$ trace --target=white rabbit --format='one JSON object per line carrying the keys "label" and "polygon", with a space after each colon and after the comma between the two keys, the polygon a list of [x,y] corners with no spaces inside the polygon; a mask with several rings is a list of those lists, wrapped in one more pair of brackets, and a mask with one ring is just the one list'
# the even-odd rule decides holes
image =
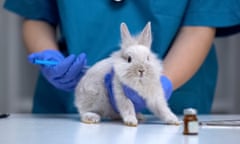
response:
{"label": "white rabbit", "polygon": [[[162,65],[160,60],[158,60],[154,53],[150,50],[152,41],[151,26],[150,21],[138,36],[131,36],[125,23],[122,23],[120,27],[121,33],[121,49],[115,52],[108,58],[97,63],[88,70],[77,85],[75,93],[75,104],[79,111],[82,122],[89,123],[96,123],[100,121],[102,117],[107,117],[114,118],[121,117],[126,125],[131,126],[137,126],[138,122],[136,113],[132,101],[125,96],[122,87],[122,83],[130,87],[136,91],[145,99],[147,107],[158,117],[162,120],[168,123],[175,124],[179,123],[178,119],[170,110],[165,99],[163,89],[159,79],[162,73]],[[104,85],[104,78],[106,74],[110,72],[113,67],[115,73],[113,79],[113,90],[117,107],[120,113],[116,113],[110,105],[108,94]]]}

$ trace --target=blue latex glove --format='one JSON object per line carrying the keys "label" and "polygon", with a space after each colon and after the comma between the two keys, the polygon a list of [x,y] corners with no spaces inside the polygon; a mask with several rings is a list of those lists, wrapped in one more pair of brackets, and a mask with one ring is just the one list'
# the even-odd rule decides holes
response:
{"label": "blue latex glove", "polygon": [[69,56],[65,58],[58,50],[44,50],[44,51],[33,53],[28,56],[28,59],[30,63],[34,64],[34,59],[43,60],[54,61],[58,63],[55,65],[41,65],[39,66],[44,77],[54,86],[59,89],[66,91],[73,91],[81,77],[83,76],[84,72],[84,68],[86,65],[87,60],[86,59],[86,55],[83,53],[78,56],[74,55],[69,55]]}
{"label": "blue latex glove", "polygon": [[166,100],[169,100],[171,96],[173,91],[173,87],[172,82],[165,76],[163,74],[160,78],[160,81],[162,85],[164,92]]}
{"label": "blue latex glove", "polygon": [[[135,91],[126,85],[122,84],[122,87],[125,94],[129,99],[133,102],[134,106],[136,112],[139,112],[145,109],[146,107],[146,103],[144,99]],[[106,74],[105,77],[104,83],[109,95],[109,99],[112,106],[114,110],[114,111],[118,112],[118,109],[115,102],[114,95],[112,87],[112,82],[114,74],[114,72],[112,69],[111,72]],[[173,88],[171,81],[165,76],[161,76],[160,81],[162,84],[165,95],[166,100],[168,100],[172,94]]]}

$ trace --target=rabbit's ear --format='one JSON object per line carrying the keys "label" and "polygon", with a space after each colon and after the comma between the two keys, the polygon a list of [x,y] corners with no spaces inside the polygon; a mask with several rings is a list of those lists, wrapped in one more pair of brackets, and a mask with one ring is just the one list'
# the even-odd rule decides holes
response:
{"label": "rabbit's ear", "polygon": [[120,32],[121,30],[121,37],[124,41],[124,39],[128,39],[132,37],[131,36],[127,26],[125,23],[121,23]]}
{"label": "rabbit's ear", "polygon": [[151,23],[149,21],[141,33],[138,37],[138,43],[145,46],[150,48],[151,47],[152,39],[151,27]]}
{"label": "rabbit's ear", "polygon": [[120,29],[122,42],[123,47],[127,47],[133,43],[133,39],[130,33],[126,24],[125,23],[121,23]]}

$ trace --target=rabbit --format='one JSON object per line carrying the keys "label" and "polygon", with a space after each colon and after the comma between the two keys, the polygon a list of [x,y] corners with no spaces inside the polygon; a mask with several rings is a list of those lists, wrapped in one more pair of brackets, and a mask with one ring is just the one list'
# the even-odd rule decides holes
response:
{"label": "rabbit", "polygon": [[[113,52],[111,56],[98,62],[89,69],[76,86],[75,93],[75,104],[78,110],[82,122],[87,123],[96,123],[100,122],[101,118],[121,118],[127,126],[138,126],[138,117],[141,117],[141,114],[136,114],[132,101],[123,94],[122,83],[130,87],[139,93],[146,102],[147,108],[156,116],[161,119],[161,120],[171,124],[178,124],[179,122],[177,116],[172,112],[168,106],[164,96],[164,92],[159,79],[162,73],[163,67],[162,63],[151,50],[152,39],[151,28],[151,24],[149,21],[141,33],[135,36],[131,35],[126,24],[122,22],[120,26],[121,39],[120,50]],[[115,112],[110,104],[108,94],[104,84],[104,76],[112,70],[114,70],[113,85],[113,90],[115,97],[116,104],[118,108],[119,112]]]}

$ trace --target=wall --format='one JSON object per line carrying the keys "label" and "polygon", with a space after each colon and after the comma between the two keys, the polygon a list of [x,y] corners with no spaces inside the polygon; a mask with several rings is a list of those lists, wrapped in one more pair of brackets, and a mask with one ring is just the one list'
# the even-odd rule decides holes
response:
{"label": "wall", "polygon": [[240,76],[239,78],[240,70],[240,56],[239,58],[240,52],[240,34],[232,36],[225,38],[218,38],[216,41],[217,50],[219,63],[219,77],[218,82],[215,99],[213,107],[213,111],[223,113],[240,113],[240,104],[239,106],[240,98]]}
{"label": "wall", "polygon": [[[0,112],[29,112],[31,107],[31,101],[33,93],[34,85],[36,79],[36,75],[37,71],[35,67],[32,66],[27,63],[26,54],[24,47],[22,43],[22,39],[20,27],[21,27],[20,20],[16,15],[9,13],[1,8],[0,9]],[[3,0],[0,0],[0,6],[2,6]]]}

